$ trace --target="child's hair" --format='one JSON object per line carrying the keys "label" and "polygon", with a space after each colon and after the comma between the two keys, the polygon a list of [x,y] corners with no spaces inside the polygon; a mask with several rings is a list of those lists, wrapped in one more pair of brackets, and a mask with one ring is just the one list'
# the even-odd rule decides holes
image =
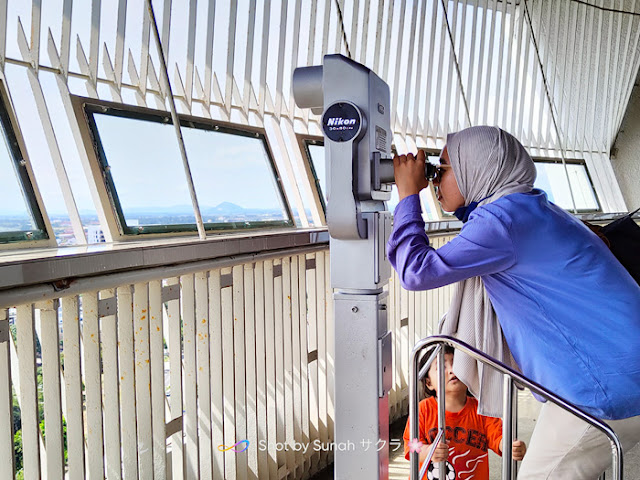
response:
{"label": "child's hair", "polygon": [[[428,370],[426,374],[422,379],[425,393],[425,396],[429,397],[433,397],[437,398],[437,392],[433,389],[429,389],[426,384],[426,381],[428,377]],[[427,361],[431,353],[428,353],[423,355],[419,363],[419,372],[423,368]],[[454,354],[454,348],[448,345],[444,345],[444,354]],[[435,359],[434,362],[438,362]]]}

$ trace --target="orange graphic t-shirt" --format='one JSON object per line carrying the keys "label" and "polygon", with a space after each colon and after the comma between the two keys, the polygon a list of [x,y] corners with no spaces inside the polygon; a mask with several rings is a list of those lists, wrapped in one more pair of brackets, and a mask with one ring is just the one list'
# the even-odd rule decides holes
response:
{"label": "orange graphic t-shirt", "polygon": [[[469,397],[464,408],[458,413],[446,412],[446,437],[449,448],[449,454],[446,475],[442,476],[438,475],[438,466],[431,463],[427,469],[432,473],[424,478],[438,478],[442,480],[489,480],[488,448],[500,455],[500,444],[502,437],[502,419],[478,415],[477,410],[478,404],[476,399]],[[419,407],[419,440],[424,444],[432,444],[438,433],[438,410],[437,401],[433,396],[420,402]],[[410,459],[410,431],[408,421],[404,433],[404,448],[406,460]]]}

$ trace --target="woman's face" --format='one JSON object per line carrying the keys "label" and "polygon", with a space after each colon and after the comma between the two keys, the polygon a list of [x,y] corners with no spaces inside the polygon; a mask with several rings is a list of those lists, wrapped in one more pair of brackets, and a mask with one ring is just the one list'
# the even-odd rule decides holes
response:
{"label": "woman's face", "polygon": [[441,205],[443,210],[447,212],[453,212],[458,208],[465,205],[465,200],[460,191],[452,168],[451,169],[447,146],[443,150],[440,162],[443,167],[439,176],[433,182],[436,188],[437,198]]}

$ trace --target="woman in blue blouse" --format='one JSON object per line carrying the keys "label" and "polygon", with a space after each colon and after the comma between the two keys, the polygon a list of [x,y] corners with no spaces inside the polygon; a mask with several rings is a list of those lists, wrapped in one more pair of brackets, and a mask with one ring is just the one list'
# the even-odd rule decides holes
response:
{"label": "woman in blue blouse", "polygon": [[[640,288],[599,238],[575,218],[549,201],[545,193],[533,188],[536,167],[522,145],[511,135],[497,128],[481,126],[448,135],[437,177],[434,181],[442,208],[455,213],[464,223],[459,235],[438,250],[431,247],[424,226],[418,193],[429,184],[424,175],[425,153],[398,156],[393,160],[400,201],[394,213],[394,228],[388,244],[388,256],[405,288],[411,290],[430,289],[476,277],[481,278],[513,358],[524,375],[549,389],[585,411],[610,423],[627,450],[640,440]],[[590,426],[551,404],[544,404],[518,478],[595,479],[611,461],[611,451],[606,437]],[[482,322],[476,315],[471,321]]]}

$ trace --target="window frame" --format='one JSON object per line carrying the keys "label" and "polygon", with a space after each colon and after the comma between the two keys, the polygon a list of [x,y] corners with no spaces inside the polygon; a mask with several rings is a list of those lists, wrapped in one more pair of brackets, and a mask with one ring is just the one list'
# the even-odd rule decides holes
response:
{"label": "window frame", "polygon": [[4,81],[0,78],[0,127],[4,133],[5,138],[0,141],[6,141],[8,151],[14,166],[18,183],[22,191],[28,212],[35,224],[36,228],[28,231],[18,231],[0,232],[0,249],[7,249],[41,247],[58,247],[54,232],[46,212],[42,198],[39,192],[25,144],[10,95]]}
{"label": "window frame", "polygon": [[[74,96],[74,107],[78,116],[82,115],[84,121],[81,130],[86,149],[90,157],[94,179],[101,192],[101,200],[105,205],[108,226],[115,241],[140,240],[141,236],[145,238],[175,236],[183,236],[189,234],[197,234],[197,224],[174,224],[135,226],[127,226],[125,217],[115,184],[109,170],[109,164],[102,145],[94,114],[104,114],[118,117],[167,124],[172,124],[170,112],[125,104]],[[285,194],[280,173],[274,160],[273,151],[265,130],[257,127],[241,125],[188,115],[178,114],[182,128],[195,128],[241,136],[260,140],[263,144],[268,163],[267,167],[271,173],[276,193],[282,204],[287,218],[283,220],[244,222],[204,223],[205,233],[223,234],[237,232],[258,231],[277,228],[295,228],[291,206]]]}
{"label": "window frame", "polygon": [[[577,208],[575,213],[580,214],[602,213],[602,205],[599,199],[598,193],[595,187],[588,167],[584,159],[574,158],[568,158],[563,161],[568,165],[579,165],[583,166],[590,186],[595,198],[597,209],[581,209]],[[554,157],[532,157],[535,164],[541,163],[552,164],[563,164],[562,158]],[[572,208],[568,208],[567,211],[574,213]]]}

